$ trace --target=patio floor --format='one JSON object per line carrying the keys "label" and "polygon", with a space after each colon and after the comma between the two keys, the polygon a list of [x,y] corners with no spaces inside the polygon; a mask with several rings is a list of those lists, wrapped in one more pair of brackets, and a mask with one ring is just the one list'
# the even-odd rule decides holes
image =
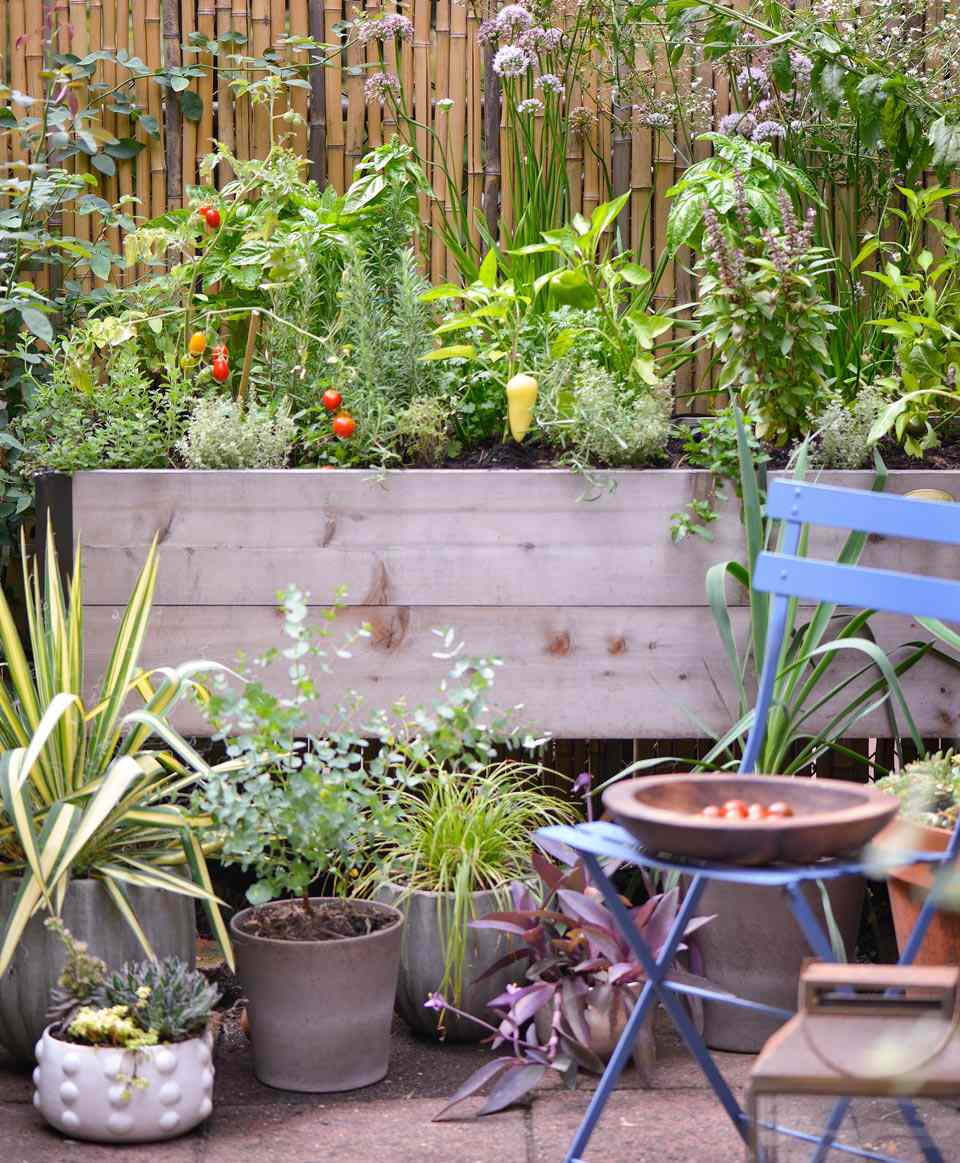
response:
{"label": "patio floor", "polygon": [[[308,1096],[272,1090],[255,1081],[250,1048],[233,1017],[226,1017],[218,1034],[216,1098],[213,1116],[194,1133],[169,1143],[114,1148],[67,1140],[47,1128],[32,1105],[30,1075],[15,1073],[0,1061],[0,1159],[8,1163],[280,1163],[560,1163],[590,1095],[586,1089],[571,1094],[545,1085],[530,1105],[478,1120],[463,1118],[437,1123],[431,1121],[443,1102],[486,1056],[484,1049],[438,1045],[413,1038],[398,1022],[389,1077],[374,1087],[337,1096]],[[658,1062],[652,1089],[639,1089],[631,1071],[609,1105],[588,1150],[589,1163],[731,1163],[745,1158],[741,1144],[688,1054],[667,1026],[658,1030]],[[859,1102],[847,1127],[847,1140],[910,1160],[920,1159],[891,1103]],[[946,1104],[924,1104],[925,1113],[948,1161],[960,1161],[960,1112]],[[827,1108],[821,1101],[780,1100],[777,1115],[781,1121],[813,1131]],[[733,1088],[740,1095],[753,1059],[747,1055],[720,1054],[717,1062]],[[777,1163],[809,1158],[809,1148],[780,1139]],[[850,1156],[832,1152],[830,1162]]]}

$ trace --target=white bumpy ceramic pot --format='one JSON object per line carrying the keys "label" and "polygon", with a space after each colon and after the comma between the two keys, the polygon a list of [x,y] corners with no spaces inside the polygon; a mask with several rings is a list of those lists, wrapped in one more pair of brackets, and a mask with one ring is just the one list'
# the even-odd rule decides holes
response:
{"label": "white bumpy ceramic pot", "polygon": [[48,1027],[36,1047],[37,1066],[32,1076],[36,1088],[33,1101],[48,1123],[71,1138],[113,1143],[158,1141],[182,1135],[210,1116],[214,1075],[211,1033],[182,1042],[158,1045],[135,1051],[77,1045],[53,1038]]}

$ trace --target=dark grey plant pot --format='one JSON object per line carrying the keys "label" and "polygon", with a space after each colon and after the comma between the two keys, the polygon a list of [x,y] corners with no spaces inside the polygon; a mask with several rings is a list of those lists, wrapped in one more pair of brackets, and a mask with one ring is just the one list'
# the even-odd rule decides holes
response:
{"label": "dark grey plant pot", "polygon": [[[694,938],[702,953],[706,978],[722,989],[752,1000],[796,1011],[800,970],[805,959],[814,956],[787,904],[782,890],[713,880],[708,883],[696,911],[698,915],[716,914],[716,918],[699,930]],[[782,1023],[778,1018],[719,1003],[704,1003],[704,1038],[712,1049],[756,1053]],[[831,906],[849,958],[853,958],[866,884],[860,876],[827,882]],[[805,895],[822,927],[826,929],[819,888],[813,882],[804,886]]]}
{"label": "dark grey plant pot", "polygon": [[[44,1030],[50,991],[55,986],[64,965],[65,951],[60,940],[44,928],[45,912],[40,912],[29,921],[6,974],[0,980],[0,1044],[23,1066],[34,1062],[34,1048]],[[63,921],[75,938],[86,943],[90,952],[102,958],[111,968],[119,968],[124,962],[144,959],[144,951],[100,880],[76,878],[69,883],[64,903]],[[157,889],[129,886],[125,887],[133,910],[158,956],[176,956],[194,965],[196,937],[194,899]],[[21,878],[0,878],[0,920],[5,920],[13,906]]]}
{"label": "dark grey plant pot", "polygon": [[[309,1093],[331,1093],[364,1087],[383,1079],[388,1069],[391,1025],[398,972],[404,915],[389,906],[360,900],[352,902],[359,909],[387,908],[397,918],[390,926],[365,936],[323,941],[278,940],[248,935],[238,927],[255,909],[244,910],[232,918],[231,927],[240,981],[247,998],[247,1011],[256,1077],[264,1084],[281,1089]],[[256,911],[274,908],[285,901],[258,906]],[[311,898],[318,904],[329,898]]]}
{"label": "dark grey plant pot", "polygon": [[[424,1004],[430,995],[441,991],[445,974],[447,935],[453,912],[453,894],[410,891],[396,884],[384,884],[378,888],[375,898],[400,908],[406,919],[396,1003],[397,1012],[415,1032],[435,1037],[439,1036],[439,1024],[442,1016],[445,1041],[476,1042],[489,1035],[489,1030],[467,1019],[425,1008]],[[467,928],[466,955],[462,976],[463,989],[457,1008],[497,1026],[487,1003],[523,977],[525,962],[508,967],[476,985],[471,982],[512,949],[512,943],[506,935],[493,930]],[[484,891],[471,894],[473,919],[509,907],[502,892]]]}

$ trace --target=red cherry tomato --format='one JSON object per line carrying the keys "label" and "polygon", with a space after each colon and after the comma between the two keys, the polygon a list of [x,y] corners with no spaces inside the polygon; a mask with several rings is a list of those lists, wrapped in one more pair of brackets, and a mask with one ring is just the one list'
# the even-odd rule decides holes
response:
{"label": "red cherry tomato", "polygon": [[724,811],[731,810],[741,810],[746,813],[748,806],[745,801],[738,799],[731,799],[724,802],[722,806]]}
{"label": "red cherry tomato", "polygon": [[214,379],[222,383],[229,377],[229,367],[227,361],[223,359],[214,359],[212,366],[212,374]]}
{"label": "red cherry tomato", "polygon": [[346,413],[342,413],[333,418],[332,428],[335,435],[341,439],[349,439],[354,434],[356,427],[356,423],[353,417]]}
{"label": "red cherry tomato", "polygon": [[723,810],[723,818],[729,820],[741,820],[747,818],[748,810],[744,804],[737,807],[725,806]]}
{"label": "red cherry tomato", "polygon": [[214,360],[221,360],[226,361],[228,358],[228,350],[226,344],[221,343],[213,346],[211,350],[211,358]]}
{"label": "red cherry tomato", "polygon": [[328,411],[335,412],[341,407],[342,401],[342,397],[339,392],[332,388],[325,391],[322,396],[322,403],[324,408]]}
{"label": "red cherry tomato", "polygon": [[792,817],[794,813],[793,809],[789,804],[779,801],[769,806],[769,815],[781,817]]}
{"label": "red cherry tomato", "polygon": [[213,230],[218,229],[221,224],[221,216],[218,209],[208,207],[203,215],[207,226]]}
{"label": "red cherry tomato", "polygon": [[767,807],[759,803],[752,803],[748,809],[748,818],[755,820],[759,820],[766,819],[769,814]]}
{"label": "red cherry tomato", "polygon": [[211,208],[208,204],[204,204],[199,207],[197,212],[201,217],[205,217]]}
{"label": "red cherry tomato", "polygon": [[719,818],[723,815],[720,807],[714,804],[710,804],[703,808],[701,815],[708,818]]}

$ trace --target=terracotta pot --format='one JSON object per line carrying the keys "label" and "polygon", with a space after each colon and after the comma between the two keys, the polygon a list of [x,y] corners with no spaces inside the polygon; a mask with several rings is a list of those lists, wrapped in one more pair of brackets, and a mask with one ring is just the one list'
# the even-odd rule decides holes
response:
{"label": "terracotta pot", "polygon": [[[698,931],[695,939],[704,959],[703,975],[717,987],[745,998],[792,1011],[796,1010],[800,970],[805,959],[813,955],[780,889],[713,880],[708,883],[696,911],[698,915],[716,914],[715,919]],[[755,1054],[782,1023],[776,1018],[725,1004],[705,1002],[704,1007],[704,1037],[710,1048]],[[829,900],[849,958],[853,958],[865,889],[861,876],[827,882]],[[818,885],[808,882],[803,890],[821,926],[826,928]]]}
{"label": "terracotta pot", "polygon": [[[925,864],[914,864],[890,871],[887,880],[898,948],[902,952],[914,927],[934,879],[935,868]],[[960,914],[936,910],[914,963],[920,965],[960,965]],[[900,821],[883,832],[877,841],[913,851],[945,851],[951,835],[950,830]]]}
{"label": "terracotta pot", "polygon": [[[590,1048],[604,1063],[608,1062],[614,1051],[630,1015],[624,1006],[618,1006],[612,1021],[610,1010],[610,996],[608,991],[592,988],[585,996],[585,1008],[584,1015],[590,1038]],[[632,1058],[638,1073],[645,1084],[650,1082],[656,1058],[656,1048],[654,1032],[655,1003],[649,1007],[634,1042]],[[553,1012],[551,1007],[545,1007],[536,1013],[535,1024],[537,1036],[541,1044],[545,1044],[550,1036]],[[628,987],[635,997],[639,996],[642,986],[642,982]]]}
{"label": "terracotta pot", "polygon": [[[0,1043],[20,1064],[33,1065],[35,1047],[45,1028],[50,993],[62,971],[66,955],[62,942],[44,928],[44,913],[39,913],[30,920],[19,942],[8,971],[0,979]],[[103,959],[109,966],[118,968],[128,961],[142,960],[146,954],[99,879],[72,879],[67,889],[62,918],[76,939],[88,944],[89,952]],[[131,905],[159,957],[176,956],[193,966],[195,956],[195,903],[191,898],[158,889],[126,886]],[[0,878],[0,924],[8,914],[19,890],[20,878]]]}
{"label": "terracotta pot", "polygon": [[173,1138],[193,1129],[211,1114],[214,1071],[212,1060],[213,1039],[209,1033],[181,1042],[154,1046],[135,1051],[77,1045],[54,1038],[46,1029],[36,1047],[37,1066],[32,1076],[36,1088],[32,1102],[49,1124],[71,1138],[110,1143],[149,1142]]}
{"label": "terracotta pot", "polygon": [[[405,920],[396,1003],[396,1011],[412,1029],[420,1033],[437,1037],[441,1013],[423,1006],[429,995],[441,991],[445,972],[447,936],[453,913],[453,894],[411,891],[394,884],[383,884],[376,892],[375,899],[392,904],[404,913]],[[488,1003],[522,977],[525,964],[510,967],[477,984],[472,981],[511,949],[508,936],[493,930],[467,928],[465,935],[465,958],[462,974],[463,989],[459,1001],[452,996],[446,998],[460,1009],[490,1023],[496,1017],[488,1008]],[[476,1042],[489,1035],[489,1030],[464,1018],[448,1014],[442,1015],[445,1041]],[[472,893],[472,919],[509,907],[509,897],[490,891]]]}
{"label": "terracotta pot", "polygon": [[[399,966],[404,915],[391,906],[367,901],[352,901],[357,911],[386,911],[394,918],[391,924],[369,935],[324,941],[277,940],[250,935],[239,926],[254,912],[278,907],[288,902],[277,902],[242,911],[230,920],[240,979],[245,993],[256,1077],[269,1086],[301,1092],[326,1093],[356,1089],[379,1081],[387,1074],[391,1025]],[[322,904],[327,898],[315,898],[311,903]]]}

